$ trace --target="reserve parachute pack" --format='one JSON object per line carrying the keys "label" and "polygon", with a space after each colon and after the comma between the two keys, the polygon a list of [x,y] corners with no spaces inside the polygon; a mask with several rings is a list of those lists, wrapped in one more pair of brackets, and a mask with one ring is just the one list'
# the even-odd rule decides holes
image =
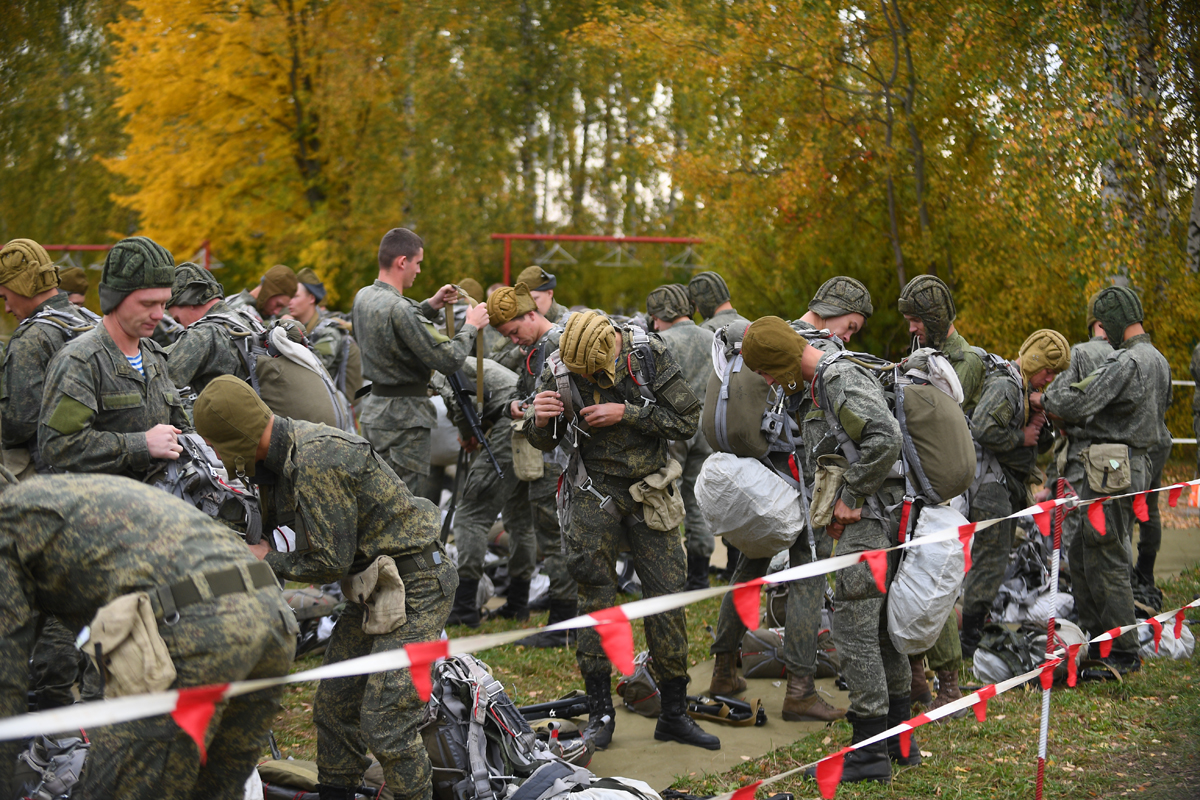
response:
{"label": "reserve parachute pack", "polygon": [[743,323],[727,326],[716,333],[713,340],[713,359],[714,369],[708,381],[701,425],[705,438],[713,449],[743,457],[760,459],[767,455],[772,443],[768,435],[766,415],[770,404],[771,388],[762,377],[746,366],[741,354],[741,341],[747,326]]}
{"label": "reserve parachute pack", "polygon": [[16,791],[15,797],[31,800],[62,800],[71,797],[78,782],[91,745],[81,737],[54,738],[47,736],[37,736],[32,739],[26,748],[18,754],[16,764],[12,766],[12,789]]}
{"label": "reserve parachute pack", "polygon": [[157,479],[153,485],[183,500],[214,519],[239,532],[249,544],[257,544],[262,538],[262,518],[258,499],[254,493],[235,479],[231,481],[216,454],[198,434],[179,434],[178,441],[182,448],[179,458],[168,462],[166,468],[155,473]]}

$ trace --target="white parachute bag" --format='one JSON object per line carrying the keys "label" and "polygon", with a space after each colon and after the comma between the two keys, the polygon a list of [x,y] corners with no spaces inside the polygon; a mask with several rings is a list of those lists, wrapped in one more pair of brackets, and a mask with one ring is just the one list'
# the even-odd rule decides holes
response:
{"label": "white parachute bag", "polygon": [[695,494],[702,513],[714,536],[721,536],[749,558],[769,558],[790,547],[797,539],[805,525],[798,491],[768,467],[755,459],[717,452],[706,459],[696,482]]}
{"label": "white parachute bag", "polygon": [[[964,580],[964,556],[962,543],[955,537],[947,541],[907,548],[888,594],[888,630],[895,648],[902,654],[913,655],[924,653],[934,645],[951,612]],[[912,535],[913,540],[968,524],[968,520],[952,507],[939,505],[923,507]]]}

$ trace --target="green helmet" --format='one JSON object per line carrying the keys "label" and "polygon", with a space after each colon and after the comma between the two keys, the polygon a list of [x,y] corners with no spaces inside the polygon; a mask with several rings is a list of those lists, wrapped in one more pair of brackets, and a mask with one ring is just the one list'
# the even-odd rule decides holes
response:
{"label": "green helmet", "polygon": [[924,346],[941,349],[949,333],[950,327],[956,316],[956,310],[949,287],[937,277],[932,275],[919,275],[907,283],[901,293],[898,303],[898,308],[902,314],[916,317],[924,323],[926,332],[926,339]]}
{"label": "green helmet", "polygon": [[140,289],[155,288],[172,288],[176,263],[169,251],[149,238],[138,236],[124,239],[114,245],[108,253],[103,266],[99,287],[99,296],[102,313],[111,313],[127,296]]}
{"label": "green helmet", "polygon": [[691,279],[687,288],[691,300],[704,319],[709,319],[715,314],[716,308],[730,300],[730,294],[724,280],[718,273],[711,271],[706,271],[698,274]]}
{"label": "green helmet", "polygon": [[870,294],[865,285],[855,279],[843,275],[828,280],[819,288],[807,308],[824,319],[830,319],[852,313],[858,313],[869,319],[873,311]]}

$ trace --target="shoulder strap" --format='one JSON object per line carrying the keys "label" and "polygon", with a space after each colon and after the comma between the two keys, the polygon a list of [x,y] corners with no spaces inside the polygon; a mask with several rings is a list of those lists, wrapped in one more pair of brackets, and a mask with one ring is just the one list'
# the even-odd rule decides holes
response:
{"label": "shoulder strap", "polygon": [[638,389],[646,407],[653,404],[657,401],[651,387],[656,375],[656,367],[649,337],[646,331],[636,326],[629,326],[623,329],[631,336],[631,346],[633,353],[627,357],[627,368],[631,377]]}
{"label": "shoulder strap", "polygon": [[99,320],[93,313],[84,309],[80,309],[81,314],[87,321],[81,324],[78,318],[59,309],[45,307],[25,321],[29,324],[42,324],[53,328],[65,334],[68,340],[93,329]]}
{"label": "shoulder strap", "polygon": [[574,402],[574,398],[577,392],[570,378],[570,371],[562,361],[560,354],[556,351],[547,357],[547,362],[551,367],[552,372],[561,401],[564,406],[564,417],[566,422],[570,423],[575,419],[576,413]]}
{"label": "shoulder strap", "polygon": [[825,419],[830,431],[837,440],[838,446],[851,465],[861,459],[857,446],[844,430],[834,410],[826,388],[825,374],[829,366],[835,362],[847,356],[847,351],[839,351],[821,359],[811,384],[814,400],[819,408],[823,410]]}

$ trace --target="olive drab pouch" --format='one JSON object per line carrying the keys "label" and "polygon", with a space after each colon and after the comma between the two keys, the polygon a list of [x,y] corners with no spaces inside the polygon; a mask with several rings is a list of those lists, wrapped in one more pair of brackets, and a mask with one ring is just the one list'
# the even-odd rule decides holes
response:
{"label": "olive drab pouch", "polygon": [[524,433],[525,419],[512,425],[511,443],[514,472],[518,479],[525,482],[531,482],[541,479],[545,472],[545,464],[542,453],[529,443]]}
{"label": "olive drab pouch", "polygon": [[754,631],[748,631],[744,634],[741,644],[741,660],[743,675],[748,678],[764,678],[777,679],[786,677],[787,671],[782,656],[785,631],[781,629],[761,628]]}
{"label": "olive drab pouch", "polygon": [[366,570],[343,579],[340,583],[344,595],[347,599],[364,605],[366,609],[363,620],[363,631],[369,635],[379,635],[391,633],[407,621],[405,602],[405,588],[394,561],[390,556],[382,555],[375,559]]}
{"label": "olive drab pouch", "polygon": [[105,696],[110,699],[116,697],[165,691],[176,680],[176,670],[159,628],[149,596],[146,592],[136,592],[119,597],[99,609],[89,626],[89,639],[81,648],[96,662],[105,679]]}
{"label": "olive drab pouch", "polygon": [[675,531],[685,518],[685,510],[680,490],[676,483],[682,472],[682,466],[675,459],[670,459],[667,465],[658,471],[646,476],[628,489],[634,500],[642,504],[644,520],[651,529],[661,531]]}
{"label": "olive drab pouch", "polygon": [[1122,444],[1093,444],[1081,452],[1089,485],[1093,491],[1104,494],[1123,492],[1131,487],[1131,470],[1129,448]]}
{"label": "olive drab pouch", "polygon": [[818,457],[814,480],[812,501],[810,505],[810,520],[813,528],[824,528],[832,522],[834,509],[839,491],[844,483],[844,475],[849,467],[849,462],[844,456],[836,454],[828,454]]}
{"label": "olive drab pouch", "polygon": [[661,696],[656,683],[648,668],[650,656],[647,650],[635,657],[635,669],[633,674],[620,680],[617,685],[617,692],[622,698],[627,709],[647,718],[657,718],[661,712]]}

